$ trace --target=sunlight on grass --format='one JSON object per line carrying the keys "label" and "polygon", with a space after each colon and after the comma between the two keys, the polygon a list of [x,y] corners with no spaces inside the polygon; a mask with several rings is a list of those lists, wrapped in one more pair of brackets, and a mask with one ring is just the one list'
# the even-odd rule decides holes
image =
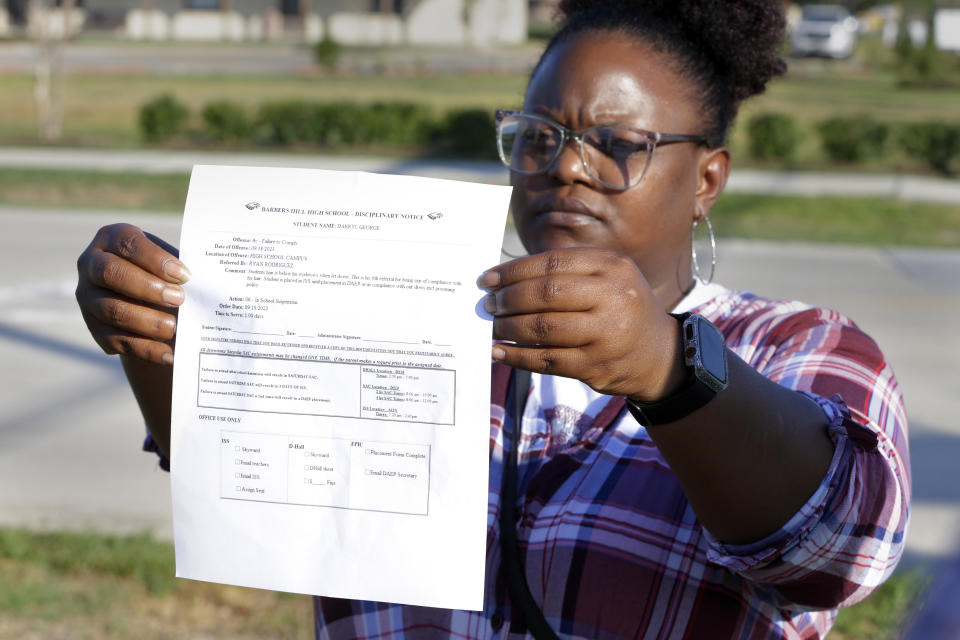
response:
{"label": "sunlight on grass", "polygon": [[[862,244],[960,247],[960,205],[923,204],[880,198],[803,197],[729,193],[722,196],[710,214],[719,236],[786,241],[830,242]],[[55,207],[106,210],[113,209],[170,212],[182,212],[189,178],[183,174],[160,175],[132,173],[0,169],[0,204],[36,207]]]}
{"label": "sunlight on grass", "polygon": [[722,195],[711,214],[717,234],[722,236],[789,241],[829,242],[862,244],[960,247],[960,205],[944,205],[906,202],[882,198],[864,198],[773,196],[737,193]]}
{"label": "sunlight on grass", "polygon": [[[82,637],[141,640],[168,638],[252,639],[257,638],[312,638],[312,611],[310,597],[183,580],[174,578],[173,546],[145,535],[122,537],[83,533],[39,533],[16,529],[0,529],[0,637],[73,638]],[[841,611],[830,638],[834,640],[883,640],[896,637],[918,605],[918,597],[929,584],[929,576],[918,571],[897,573],[864,602]]]}
{"label": "sunlight on grass", "polygon": [[188,638],[235,639],[312,637],[312,606],[310,597],[184,580],[174,577],[173,545],[155,540],[146,535],[120,537],[87,533],[50,532],[39,533],[18,529],[0,529],[0,638],[98,638],[138,640]]}

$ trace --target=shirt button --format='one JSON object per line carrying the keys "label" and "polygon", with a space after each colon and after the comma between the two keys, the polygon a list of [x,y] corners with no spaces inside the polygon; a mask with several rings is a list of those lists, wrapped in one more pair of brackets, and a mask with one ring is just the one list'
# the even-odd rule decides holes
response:
{"label": "shirt button", "polygon": [[499,631],[503,626],[505,621],[503,613],[499,610],[496,610],[492,616],[490,622],[491,626],[494,631]]}

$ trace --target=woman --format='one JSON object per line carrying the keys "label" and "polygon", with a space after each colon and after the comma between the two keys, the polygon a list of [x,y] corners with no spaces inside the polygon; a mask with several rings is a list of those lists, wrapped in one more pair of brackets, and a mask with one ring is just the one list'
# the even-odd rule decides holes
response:
{"label": "woman", "polygon": [[[837,608],[861,600],[894,569],[902,548],[909,493],[905,416],[897,383],[875,344],[841,315],[795,302],[774,302],[699,281],[692,266],[691,235],[723,191],[731,163],[724,140],[738,105],[785,68],[777,56],[784,25],[775,0],[632,2],[563,1],[564,23],[533,71],[521,113],[498,113],[500,147],[514,184],[513,214],[528,256],[492,268],[480,277],[494,321],[489,540],[485,609],[479,613],[316,598],[317,637],[522,637],[529,628],[563,637],[818,638],[829,630]],[[104,228],[79,260],[78,299],[93,336],[107,352],[120,353],[151,433],[147,447],[168,452],[170,385],[175,312],[189,274],[167,245],[127,225]],[[532,370],[515,449],[512,370]],[[505,471],[518,508],[501,512],[500,483]]]}

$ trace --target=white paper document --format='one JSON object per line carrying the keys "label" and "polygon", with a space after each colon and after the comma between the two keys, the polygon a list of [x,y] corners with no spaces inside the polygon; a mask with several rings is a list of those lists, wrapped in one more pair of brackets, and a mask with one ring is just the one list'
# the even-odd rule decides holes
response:
{"label": "white paper document", "polygon": [[182,227],[181,259],[194,273],[178,318],[172,413],[172,486],[177,575],[186,578],[317,595],[476,610],[482,609],[487,519],[491,324],[475,279],[497,261],[511,189],[507,187],[398,176],[296,169],[196,166],[192,175]]}

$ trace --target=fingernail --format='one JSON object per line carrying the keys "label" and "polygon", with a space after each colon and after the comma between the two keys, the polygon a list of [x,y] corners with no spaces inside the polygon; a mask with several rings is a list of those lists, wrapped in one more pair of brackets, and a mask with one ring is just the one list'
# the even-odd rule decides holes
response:
{"label": "fingernail", "polygon": [[167,258],[162,265],[162,272],[170,278],[178,281],[184,283],[190,280],[192,275],[189,269],[181,263],[175,260]]}
{"label": "fingernail", "polygon": [[173,318],[168,318],[163,320],[164,326],[168,329],[174,334],[176,333],[176,329],[177,323]]}
{"label": "fingernail", "polygon": [[161,357],[163,363],[167,365],[174,365],[174,358],[173,354],[169,352],[165,352]]}
{"label": "fingernail", "polygon": [[162,298],[165,303],[171,306],[180,306],[184,300],[184,293],[179,287],[171,286],[165,286],[162,291]]}
{"label": "fingernail", "polygon": [[492,314],[496,313],[497,309],[497,303],[496,298],[493,294],[485,296],[483,304],[484,308],[488,313]]}
{"label": "fingernail", "polygon": [[506,356],[505,350],[498,346],[494,346],[492,350],[492,356],[494,360],[503,360]]}
{"label": "fingernail", "polygon": [[478,280],[478,285],[482,288],[490,288],[498,286],[500,282],[500,275],[498,272],[490,270],[483,273]]}

